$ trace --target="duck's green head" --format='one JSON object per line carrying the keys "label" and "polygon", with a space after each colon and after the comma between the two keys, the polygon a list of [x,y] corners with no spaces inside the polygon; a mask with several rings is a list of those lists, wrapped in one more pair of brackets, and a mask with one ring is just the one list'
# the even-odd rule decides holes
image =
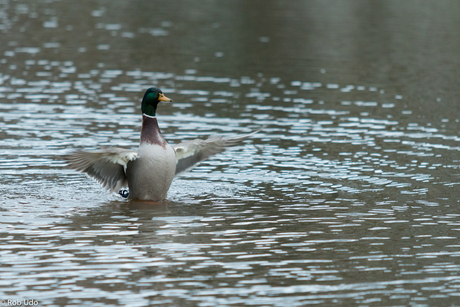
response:
{"label": "duck's green head", "polygon": [[160,101],[167,102],[173,101],[172,100],[166,97],[161,90],[155,87],[154,87],[147,89],[147,90],[144,95],[142,102],[141,109],[142,109],[142,113],[151,116],[156,116],[156,112],[157,106]]}

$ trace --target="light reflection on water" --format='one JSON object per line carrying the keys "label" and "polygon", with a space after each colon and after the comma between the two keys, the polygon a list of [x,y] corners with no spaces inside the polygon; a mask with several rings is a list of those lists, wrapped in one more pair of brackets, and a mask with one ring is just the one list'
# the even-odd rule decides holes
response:
{"label": "light reflection on water", "polygon": [[[286,76],[281,65],[278,70],[284,77],[249,69],[240,73],[200,70],[189,64],[163,71],[141,66],[134,60],[114,65],[104,58],[105,52],[118,48],[114,40],[120,36],[124,40],[148,37],[167,40],[178,35],[175,22],[162,20],[158,25],[129,28],[125,23],[96,21],[90,29],[69,28],[54,10],[36,11],[26,3],[1,10],[38,21],[46,43],[23,45],[20,37],[2,46],[0,81],[0,188],[0,298],[33,298],[45,305],[201,305],[259,305],[284,306],[332,304],[357,305],[429,305],[455,303],[460,279],[455,258],[459,256],[458,234],[460,221],[456,208],[459,137],[448,109],[441,120],[431,122],[424,119],[420,110],[411,108],[410,96],[395,85],[356,81],[343,82],[332,72],[335,66],[319,72],[323,77]],[[200,164],[174,181],[166,204],[127,201],[103,191],[98,185],[84,176],[64,168],[63,155],[78,148],[95,149],[102,145],[136,148],[139,140],[140,118],[139,102],[144,90],[151,85],[159,86],[175,103],[160,105],[158,115],[163,134],[172,143],[215,134],[232,135],[247,133],[261,126],[266,128],[245,143]],[[52,57],[48,53],[63,46],[51,40],[76,30],[88,36],[88,44]],[[107,8],[87,8],[89,15],[97,19],[107,15]],[[15,33],[7,19],[3,19],[1,29]],[[79,57],[89,53],[98,59],[78,61]],[[229,52],[215,51],[217,58],[226,58]],[[258,35],[258,43],[269,43],[277,39],[263,39]],[[198,63],[207,55],[201,54],[192,61]]]}

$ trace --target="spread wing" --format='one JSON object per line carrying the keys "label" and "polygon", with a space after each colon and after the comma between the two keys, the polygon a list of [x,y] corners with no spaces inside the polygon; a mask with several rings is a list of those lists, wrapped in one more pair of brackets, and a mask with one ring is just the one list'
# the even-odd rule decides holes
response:
{"label": "spread wing", "polygon": [[211,156],[223,152],[228,147],[238,145],[242,141],[260,131],[261,129],[260,129],[246,135],[231,138],[227,138],[220,136],[212,137],[205,140],[197,139],[183,142],[173,146],[173,148],[176,154],[176,174],[182,172],[191,167],[195,164],[206,159]]}
{"label": "spread wing", "polygon": [[127,186],[126,169],[128,162],[136,159],[138,155],[137,152],[120,148],[104,148],[104,149],[92,152],[78,151],[66,156],[65,158],[68,163],[68,167],[87,174],[101,184],[105,188],[114,192],[116,192],[122,187]]}

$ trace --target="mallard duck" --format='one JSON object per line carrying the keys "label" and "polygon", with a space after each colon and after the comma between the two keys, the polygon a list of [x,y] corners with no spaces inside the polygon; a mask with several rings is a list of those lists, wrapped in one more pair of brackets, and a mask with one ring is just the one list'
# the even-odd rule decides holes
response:
{"label": "mallard duck", "polygon": [[168,102],[173,101],[166,97],[160,89],[153,87],[146,90],[141,104],[142,114],[142,126],[139,149],[135,151],[115,147],[111,148],[104,148],[98,151],[78,151],[71,154],[66,157],[69,167],[87,174],[98,182],[105,188],[116,193],[122,188],[128,186],[130,194],[119,192],[123,196],[132,199],[160,201],[165,200],[172,181],[175,176],[203,160],[211,156],[224,151],[228,147],[235,146],[245,139],[260,131],[258,130],[246,135],[230,138],[226,138],[218,136],[203,140],[199,139],[183,142],[171,147],[161,133],[156,116],[157,105],[161,102]]}

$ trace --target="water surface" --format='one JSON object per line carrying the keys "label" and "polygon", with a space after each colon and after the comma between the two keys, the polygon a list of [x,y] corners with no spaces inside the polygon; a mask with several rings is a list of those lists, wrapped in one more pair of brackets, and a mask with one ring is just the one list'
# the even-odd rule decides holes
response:
{"label": "water surface", "polygon": [[[174,0],[160,5],[146,1],[97,1],[78,5],[62,1],[31,2],[0,1],[0,175],[0,299],[33,299],[45,306],[242,306],[358,305],[363,306],[445,306],[458,304],[460,246],[457,241],[460,222],[458,208],[459,156],[458,81],[458,5],[448,1],[429,2],[411,1],[245,1],[189,3]],[[202,163],[175,179],[165,204],[128,201],[107,192],[85,176],[65,168],[62,156],[77,149],[96,149],[102,146],[137,147],[141,122],[140,100],[146,87],[158,86],[175,102],[158,106],[158,116],[162,132],[171,144],[217,134],[234,137],[265,125],[265,129],[244,143]]]}

